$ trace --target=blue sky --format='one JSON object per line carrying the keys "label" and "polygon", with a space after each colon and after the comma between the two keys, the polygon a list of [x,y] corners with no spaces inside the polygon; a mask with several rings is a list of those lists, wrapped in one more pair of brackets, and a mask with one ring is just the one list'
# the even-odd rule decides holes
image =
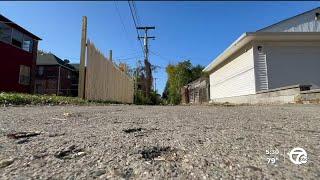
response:
{"label": "blue sky", "polygon": [[[207,65],[228,46],[244,32],[254,31],[284,19],[320,6],[320,2],[162,2],[158,1],[154,2],[136,1],[137,11],[141,25],[153,26],[157,28],[149,33],[156,36],[156,40],[150,42],[151,51],[158,55],[150,54],[151,63],[161,67],[154,75],[157,79],[157,90],[162,93],[167,78],[165,68],[168,63],[175,63],[189,58],[193,64]],[[93,41],[98,48],[107,55],[109,49],[113,49],[113,55],[117,61],[127,62],[130,66],[136,66],[137,59],[143,59],[142,51],[139,44],[127,1],[119,2],[0,2],[0,13],[12,20],[43,39],[39,45],[39,49],[52,52],[62,59],[68,59],[75,63],[79,61],[81,24],[82,16],[86,15],[88,19],[88,38]]]}

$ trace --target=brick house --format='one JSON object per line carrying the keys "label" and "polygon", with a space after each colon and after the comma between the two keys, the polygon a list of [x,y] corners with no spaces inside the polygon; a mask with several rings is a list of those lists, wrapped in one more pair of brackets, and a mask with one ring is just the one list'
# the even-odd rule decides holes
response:
{"label": "brick house", "polygon": [[63,60],[51,53],[38,52],[37,61],[36,76],[35,87],[35,93],[40,94],[53,94],[67,96],[77,96],[78,86],[77,88],[78,80],[78,71],[75,67],[70,64],[68,60]]}
{"label": "brick house", "polygon": [[36,63],[38,42],[41,39],[20,26],[0,14],[0,59],[1,63],[0,78],[0,91],[15,92],[31,93],[33,92]]}

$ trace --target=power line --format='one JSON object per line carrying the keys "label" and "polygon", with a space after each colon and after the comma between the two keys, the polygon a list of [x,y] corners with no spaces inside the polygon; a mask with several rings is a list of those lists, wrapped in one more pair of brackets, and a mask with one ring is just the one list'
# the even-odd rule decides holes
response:
{"label": "power line", "polygon": [[118,60],[125,60],[138,59],[144,57],[142,56],[133,56],[135,57],[121,58],[115,58]]}
{"label": "power line", "polygon": [[[134,15],[133,10],[131,6],[130,1],[128,1],[128,3],[130,10],[134,23],[135,27],[137,27],[136,19]],[[139,36],[138,30],[137,33]]]}
{"label": "power line", "polygon": [[[130,1],[128,1],[128,3],[130,10],[132,18],[134,22],[135,27],[137,35],[138,38],[140,36],[137,28],[138,27],[136,22],[136,18],[134,16],[133,10],[131,6]],[[141,47],[143,53],[144,51],[144,49],[140,39],[139,40],[140,45]]]}
{"label": "power line", "polygon": [[130,43],[131,41],[130,42],[128,36],[129,38],[128,33],[128,32],[126,28],[123,20],[118,7],[117,3],[114,1],[114,4],[116,8],[117,13],[121,22],[123,30],[125,34],[127,40],[130,45],[132,46],[132,43]]}
{"label": "power line", "polygon": [[124,58],[128,58],[126,57],[140,54],[140,51],[134,51],[133,53],[129,53],[129,54],[115,57],[113,57],[119,59]]}
{"label": "power line", "polygon": [[160,54],[150,50],[151,53],[163,59],[163,60],[170,61],[172,60],[161,55]]}
{"label": "power line", "polygon": [[137,24],[140,26],[141,25],[139,20],[140,18],[138,14],[137,8],[135,2],[132,0],[133,9],[137,20]]}

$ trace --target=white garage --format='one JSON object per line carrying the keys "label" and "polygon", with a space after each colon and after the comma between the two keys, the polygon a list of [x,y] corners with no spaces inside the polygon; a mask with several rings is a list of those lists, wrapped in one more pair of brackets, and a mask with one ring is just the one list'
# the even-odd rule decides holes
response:
{"label": "white garage", "polygon": [[245,33],[232,44],[220,55],[203,70],[210,73],[210,99],[213,100],[222,98],[239,96],[252,94],[256,94],[257,92],[299,84],[306,85],[312,85],[312,88],[320,88],[320,9],[318,8],[280,22],[256,32]]}
{"label": "white garage", "polygon": [[224,62],[220,64],[221,68],[217,68],[211,73],[209,77],[210,81],[210,90],[211,98],[219,98],[244,95],[255,93],[255,84],[254,71],[253,48],[248,46],[248,50],[242,50],[242,53],[235,54],[233,58],[227,58]]}

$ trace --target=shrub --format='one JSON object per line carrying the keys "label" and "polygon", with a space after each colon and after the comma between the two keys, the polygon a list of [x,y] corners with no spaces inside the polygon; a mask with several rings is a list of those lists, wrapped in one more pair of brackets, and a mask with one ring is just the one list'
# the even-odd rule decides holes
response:
{"label": "shrub", "polygon": [[144,93],[143,92],[138,90],[135,94],[134,99],[134,104],[141,105],[157,105],[162,104],[162,102],[161,98],[159,94],[156,93],[158,92],[153,91],[150,93],[150,97],[146,97]]}
{"label": "shrub", "polygon": [[92,101],[86,100],[76,97],[54,96],[56,95],[35,95],[19,93],[6,93],[2,92],[4,93],[0,93],[0,104],[9,105],[61,105],[72,104],[76,105],[97,104],[108,104],[112,102],[106,101]]}

